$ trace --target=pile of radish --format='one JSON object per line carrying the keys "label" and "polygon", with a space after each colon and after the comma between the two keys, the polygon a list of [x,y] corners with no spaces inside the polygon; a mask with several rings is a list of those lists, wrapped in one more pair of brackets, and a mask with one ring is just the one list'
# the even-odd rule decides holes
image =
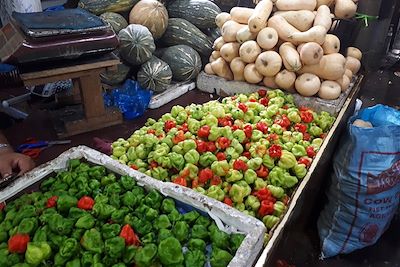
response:
{"label": "pile of radish", "polygon": [[255,8],[235,7],[231,9],[230,13],[220,13],[216,18],[216,24],[221,30],[222,36],[216,39],[213,46],[214,50],[210,58],[210,63],[205,66],[205,73],[219,76],[228,80],[245,81],[252,84],[263,84],[268,87],[275,88],[280,88],[290,92],[297,92],[304,96],[312,96],[317,95],[321,98],[330,100],[338,98],[349,86],[352,76],[358,72],[361,66],[360,62],[362,55],[361,51],[354,47],[347,47],[346,57],[339,53],[340,47],[340,41],[338,37],[328,33],[332,26],[332,18],[352,18],[357,8],[356,0],[261,0]]}

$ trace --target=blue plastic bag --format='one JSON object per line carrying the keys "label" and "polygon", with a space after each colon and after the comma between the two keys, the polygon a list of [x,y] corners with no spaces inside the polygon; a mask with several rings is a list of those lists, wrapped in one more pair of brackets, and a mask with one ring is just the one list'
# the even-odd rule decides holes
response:
{"label": "blue plastic bag", "polygon": [[[321,242],[321,257],[325,258],[344,253],[349,253],[355,250],[374,244],[388,227],[399,205],[400,189],[400,111],[383,105],[378,105],[362,110],[359,114],[350,118],[347,127],[346,132],[334,157],[332,181],[327,193],[329,202],[320,215],[318,222],[318,229]],[[372,123],[373,128],[361,128],[352,124],[357,118]]]}
{"label": "blue plastic bag", "polygon": [[130,120],[139,117],[143,115],[148,106],[152,96],[152,91],[144,89],[139,85],[139,83],[128,78],[122,86],[123,87],[113,89],[111,92],[104,95],[104,101],[106,106],[113,106],[119,108],[125,119]]}

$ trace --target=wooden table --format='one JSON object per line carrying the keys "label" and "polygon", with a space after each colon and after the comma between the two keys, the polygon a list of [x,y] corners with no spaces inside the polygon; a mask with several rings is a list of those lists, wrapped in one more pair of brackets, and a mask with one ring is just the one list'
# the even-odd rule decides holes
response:
{"label": "wooden table", "polygon": [[[36,66],[28,66],[21,69],[21,78],[25,86],[32,86],[45,84],[62,80],[72,79],[75,92],[79,92],[82,102],[83,110],[83,114],[74,114],[71,117],[71,109],[65,112],[59,111],[52,117],[56,120],[55,125],[58,137],[62,138],[122,123],[122,115],[118,110],[104,107],[103,92],[99,74],[107,70],[116,68],[120,61],[116,56],[111,53],[103,56],[92,57],[73,61],[65,61],[57,63],[42,63],[40,67]],[[82,113],[78,111],[75,113]]]}

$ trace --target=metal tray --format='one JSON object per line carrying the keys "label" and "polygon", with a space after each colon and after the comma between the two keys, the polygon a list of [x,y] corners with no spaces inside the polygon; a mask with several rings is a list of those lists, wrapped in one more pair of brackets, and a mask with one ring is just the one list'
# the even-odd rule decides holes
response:
{"label": "metal tray", "polygon": [[28,37],[36,38],[72,34],[85,34],[94,32],[111,30],[110,25],[106,23],[100,18],[85,10],[78,8],[74,9],[69,9],[47,12],[23,13],[13,12],[13,22],[18,25],[24,34]]}
{"label": "metal tray", "polygon": [[148,189],[156,189],[164,195],[171,197],[209,215],[215,222],[220,229],[229,233],[234,232],[238,232],[246,234],[246,236],[228,267],[245,267],[252,266],[259,255],[263,245],[264,236],[266,229],[262,222],[250,216],[246,216],[242,213],[218,201],[200,194],[188,188],[171,183],[166,183],[156,180],[119,163],[106,155],[84,146],[79,146],[68,150],[55,159],[36,168],[16,180],[6,188],[0,191],[0,203],[5,202],[44,179],[53,173],[63,170],[67,167],[68,159],[74,159],[83,158],[92,163],[105,166],[108,169],[120,175],[128,175],[137,181],[137,184]]}

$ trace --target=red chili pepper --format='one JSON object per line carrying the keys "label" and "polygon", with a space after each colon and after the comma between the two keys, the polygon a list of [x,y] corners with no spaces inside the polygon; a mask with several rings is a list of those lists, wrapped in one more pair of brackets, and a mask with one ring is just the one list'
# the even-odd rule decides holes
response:
{"label": "red chili pepper", "polygon": [[270,134],[267,136],[267,140],[271,142],[274,141],[278,140],[279,138],[279,136],[277,134],[273,133],[274,134]]}
{"label": "red chili pepper", "polygon": [[210,131],[210,126],[206,125],[203,126],[199,129],[197,135],[198,133],[198,137],[203,138],[208,138]]}
{"label": "red chili pepper", "polygon": [[311,135],[309,133],[305,132],[304,134],[303,132],[303,140],[305,141],[309,141],[311,139]]}
{"label": "red chili pepper", "polygon": [[131,164],[130,167],[131,168],[135,170],[138,170],[138,166],[134,164]]}
{"label": "red chili pepper", "polygon": [[314,151],[314,147],[310,146],[309,145],[306,149],[307,155],[308,157],[313,158],[316,154],[315,149]]}
{"label": "red chili pepper", "polygon": [[183,169],[180,175],[180,177],[185,178],[186,179],[190,174],[190,170],[188,168],[184,168],[186,169]]}
{"label": "red chili pepper", "polygon": [[171,129],[175,127],[176,127],[176,122],[171,120],[167,120],[164,124],[164,131],[167,132]]}
{"label": "red chili pepper", "polygon": [[132,245],[137,246],[141,245],[140,244],[140,241],[138,237],[135,233],[133,229],[129,224],[125,224],[122,228],[119,236],[123,238],[125,241],[125,245],[128,246]]}
{"label": "red chili pepper", "polygon": [[190,131],[188,129],[188,125],[186,122],[184,123],[180,126],[179,125],[178,130],[181,130],[186,133],[186,132]]}
{"label": "red chili pepper", "polygon": [[274,123],[279,125],[284,128],[290,127],[291,123],[287,116],[285,114],[281,116],[281,118],[276,119],[274,122]]}
{"label": "red chili pepper", "polygon": [[219,176],[215,175],[214,175],[211,180],[210,183],[210,185],[218,185],[222,183],[222,180]]}
{"label": "red chili pepper", "polygon": [[280,145],[277,145],[275,144],[271,146],[268,150],[269,156],[272,158],[280,158],[282,154],[282,149]]}
{"label": "red chili pepper", "polygon": [[268,98],[261,98],[259,101],[259,103],[265,106],[268,106],[269,100]]}
{"label": "red chili pepper", "polygon": [[282,108],[286,110],[289,108],[287,105],[284,105]]}
{"label": "red chili pepper", "polygon": [[222,127],[227,126],[232,126],[233,123],[232,122],[230,117],[225,117],[223,118],[218,118],[218,125]]}
{"label": "red chili pepper", "polygon": [[301,157],[298,161],[299,164],[303,164],[307,166],[305,167],[309,167],[311,164],[311,160],[307,158],[303,157]]}
{"label": "red chili pepper", "polygon": [[260,201],[270,199],[270,198],[272,195],[269,189],[265,188],[263,188],[261,189],[256,191],[252,193],[253,195],[257,197]]}
{"label": "red chili pepper", "polygon": [[215,152],[217,150],[216,146],[214,142],[210,141],[211,142],[207,142],[207,151],[211,152]]}
{"label": "red chili pepper", "polygon": [[211,179],[212,179],[214,174],[213,173],[211,169],[207,168],[203,169],[199,171],[198,179],[199,183],[203,183],[203,184],[207,182]]}
{"label": "red chili pepper", "polygon": [[266,123],[262,122],[258,122],[256,125],[256,128],[264,134],[268,133],[268,125]]}
{"label": "red chili pepper", "polygon": [[173,183],[183,186],[187,187],[187,183],[186,178],[180,176],[174,179],[176,180],[173,180]]}
{"label": "red chili pepper", "polygon": [[300,111],[300,116],[302,121],[306,123],[309,123],[313,121],[313,114],[311,112],[307,111]]}
{"label": "red chili pepper", "polygon": [[55,207],[57,203],[58,196],[54,196],[50,197],[47,201],[46,207],[49,208]]}
{"label": "red chili pepper", "polygon": [[155,130],[153,129],[148,129],[147,132],[149,134],[155,134]]}
{"label": "red chili pepper", "polygon": [[196,140],[196,142],[197,148],[196,148],[199,153],[202,153],[207,152],[208,149],[207,144],[205,141],[200,140]]}
{"label": "red chili pepper", "polygon": [[158,167],[158,163],[157,162],[153,160],[153,161],[150,162],[150,168],[153,169]]}
{"label": "red chili pepper", "polygon": [[250,125],[245,125],[243,129],[243,131],[244,131],[247,138],[251,138],[253,130],[252,126]]}
{"label": "red chili pepper", "polygon": [[231,99],[234,100],[238,97],[236,96],[232,96]]}
{"label": "red chili pepper", "polygon": [[257,102],[257,99],[253,98],[251,98],[250,97],[249,102]]}
{"label": "red chili pepper", "polygon": [[8,241],[8,251],[12,253],[19,253],[21,254],[26,252],[27,246],[28,242],[29,244],[30,238],[28,234],[16,234],[12,236],[11,236],[9,240]]}
{"label": "red chili pepper", "polygon": [[172,140],[174,144],[178,144],[180,142],[185,140],[184,132],[182,131],[178,131],[175,136],[174,136]]}
{"label": "red chili pepper", "polygon": [[192,184],[191,188],[195,188],[199,186],[199,180],[198,179],[194,179],[193,181],[192,179],[191,186]]}
{"label": "red chili pepper", "polygon": [[223,201],[226,205],[232,206],[233,205],[233,201],[228,197],[225,197]]}
{"label": "red chili pepper", "polygon": [[237,125],[232,125],[231,127],[232,131],[234,131],[239,129],[241,128]]}
{"label": "red chili pepper", "polygon": [[6,205],[3,201],[1,204],[0,202],[0,211],[4,210],[4,209]]}
{"label": "red chili pepper", "polygon": [[321,139],[325,139],[327,135],[326,133],[322,133],[320,136]]}
{"label": "red chili pepper", "polygon": [[246,151],[242,153],[242,155],[249,159],[251,158],[251,153],[248,151]]}
{"label": "red chili pepper", "polygon": [[250,142],[246,142],[244,145],[245,150],[248,151],[250,150],[252,144]]}
{"label": "red chili pepper", "polygon": [[231,142],[228,138],[224,137],[219,137],[217,140],[217,147],[219,147],[221,149],[225,149],[229,147]]}
{"label": "red chili pepper", "polygon": [[308,111],[311,109],[309,108],[304,106],[300,106],[299,109],[299,111]]}
{"label": "red chili pepper", "polygon": [[218,152],[216,155],[216,156],[219,162],[220,161],[225,160],[226,159],[226,155],[222,152]]}
{"label": "red chili pepper", "polygon": [[95,203],[95,202],[91,197],[87,196],[84,196],[80,198],[77,204],[77,207],[84,210],[91,210],[93,207]]}
{"label": "red chili pepper", "polygon": [[282,199],[282,203],[283,202],[285,206],[287,206],[290,200],[289,196],[285,195]]}
{"label": "red chili pepper", "polygon": [[303,124],[299,123],[296,123],[294,127],[295,130],[304,134],[307,130],[307,126]]}
{"label": "red chili pepper", "polygon": [[243,103],[239,103],[238,106],[238,108],[242,110],[243,112],[247,112],[248,111],[248,107]]}
{"label": "red chili pepper", "polygon": [[263,200],[262,202],[261,200],[261,205],[258,211],[258,213],[260,217],[264,217],[266,215],[272,214],[274,210],[274,203],[267,200]]}
{"label": "red chili pepper", "polygon": [[248,169],[247,163],[242,160],[239,159],[235,160],[233,164],[233,168],[236,170],[240,170],[245,171]]}
{"label": "red chili pepper", "polygon": [[259,89],[258,91],[258,95],[261,97],[265,97],[267,93],[268,92],[264,89]]}
{"label": "red chili pepper", "polygon": [[268,168],[267,168],[263,165],[261,165],[259,169],[256,170],[257,176],[261,178],[265,178],[264,179],[268,177],[269,173]]}

